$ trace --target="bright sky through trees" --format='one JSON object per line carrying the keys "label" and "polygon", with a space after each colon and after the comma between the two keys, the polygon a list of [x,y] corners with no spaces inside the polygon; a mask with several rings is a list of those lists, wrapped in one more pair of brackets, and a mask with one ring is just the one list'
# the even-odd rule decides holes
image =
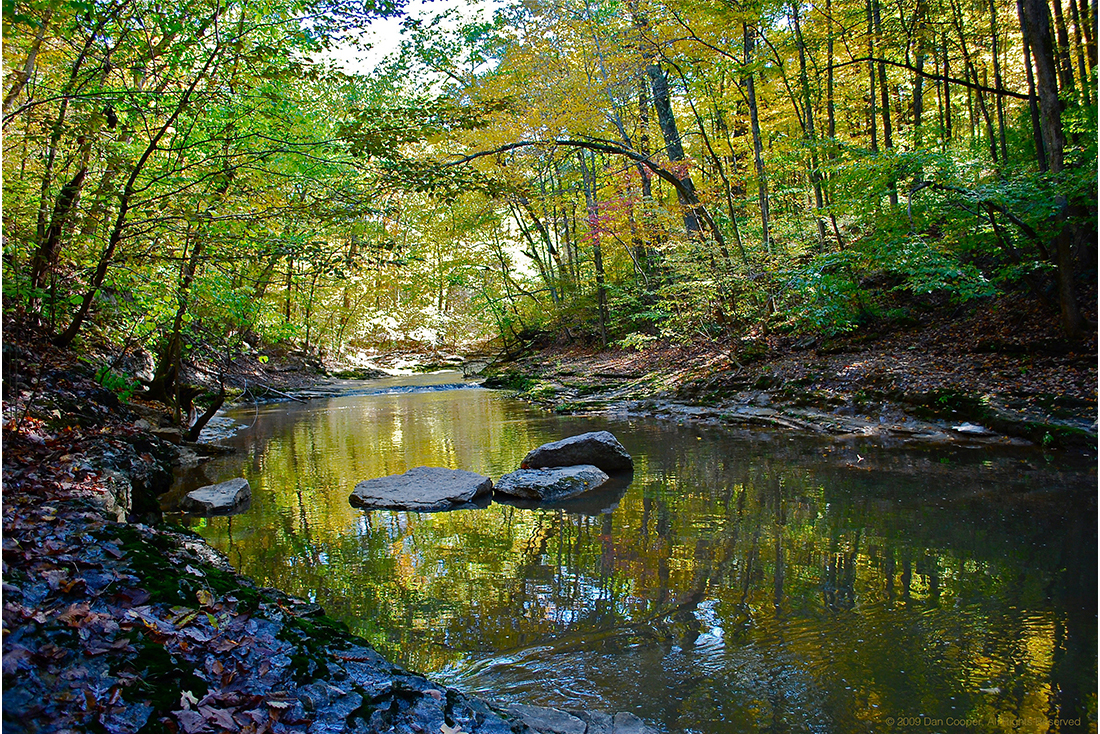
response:
{"label": "bright sky through trees", "polygon": [[[320,61],[330,60],[338,64],[345,72],[353,74],[369,74],[385,57],[398,51],[402,40],[402,24],[407,17],[428,19],[452,10],[457,11],[463,22],[490,20],[494,9],[503,5],[499,0],[413,0],[403,7],[400,15],[375,19],[361,32],[363,48],[348,44],[332,50],[318,57]],[[448,21],[443,27],[452,30],[457,23]]]}

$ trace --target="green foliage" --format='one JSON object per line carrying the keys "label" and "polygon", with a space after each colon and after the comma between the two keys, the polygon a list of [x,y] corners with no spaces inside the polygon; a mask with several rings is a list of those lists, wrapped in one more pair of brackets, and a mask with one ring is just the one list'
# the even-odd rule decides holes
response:
{"label": "green foliage", "polygon": [[126,377],[114,370],[106,364],[95,371],[95,379],[101,386],[117,394],[121,401],[128,401],[140,386],[140,382]]}

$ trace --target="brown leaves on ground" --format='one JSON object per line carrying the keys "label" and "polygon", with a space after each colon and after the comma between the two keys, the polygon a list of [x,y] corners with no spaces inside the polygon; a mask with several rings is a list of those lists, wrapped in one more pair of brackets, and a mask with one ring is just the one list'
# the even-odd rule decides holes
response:
{"label": "brown leaves on ground", "polygon": [[546,349],[528,361],[535,372],[573,384],[597,384],[663,374],[665,386],[703,385],[717,393],[725,385],[732,389],[797,387],[801,391],[819,391],[845,400],[862,391],[905,396],[951,392],[993,398],[1019,410],[1040,415],[1060,414],[1096,418],[1097,343],[1095,330],[1083,342],[1069,342],[1062,336],[1056,315],[1028,296],[1018,295],[959,307],[953,312],[939,311],[925,316],[919,324],[904,326],[883,322],[853,333],[832,338],[753,334],[729,343],[704,342],[682,345],[655,344],[641,352],[617,350],[594,351],[572,347]]}

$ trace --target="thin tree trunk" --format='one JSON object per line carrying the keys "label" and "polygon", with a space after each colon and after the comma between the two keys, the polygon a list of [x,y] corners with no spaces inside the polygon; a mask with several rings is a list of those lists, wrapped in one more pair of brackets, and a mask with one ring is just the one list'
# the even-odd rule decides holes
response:
{"label": "thin tree trunk", "polygon": [[1070,0],[1071,17],[1074,25],[1074,39],[1076,47],[1079,73],[1084,105],[1092,104],[1091,83],[1090,76],[1086,68],[1085,54],[1086,48],[1082,35],[1082,25],[1075,0]]}
{"label": "thin tree trunk", "polygon": [[[992,120],[986,104],[984,95],[980,89],[976,90],[977,110],[974,109],[973,100],[975,90],[968,89],[968,106],[971,123],[971,135],[972,139],[977,136],[977,117],[979,113],[986,125],[987,134],[991,157],[994,162],[998,162],[999,158],[996,139],[993,133]],[[961,10],[957,2],[952,0],[953,21],[960,40],[960,47],[963,54],[964,66],[967,77],[973,80],[973,84],[978,87],[986,87],[978,74],[977,67],[970,52],[966,39],[965,25]]]}
{"label": "thin tree trunk", "polygon": [[128,214],[134,203],[133,199],[137,191],[137,180],[144,168],[168,130],[173,126],[181,113],[189,106],[191,98],[200,81],[206,78],[207,73],[220,54],[220,47],[216,47],[210,51],[204,65],[197,73],[183,93],[169,117],[157,130],[134,165],[120,196],[119,209],[108,240],[108,245],[102,254],[87,291],[76,314],[66,331],[56,337],[52,342],[59,347],[68,346],[78,333],[87,316],[94,298],[102,285],[126,226]]}
{"label": "thin tree trunk", "polygon": [[[688,103],[705,146],[715,166],[715,170],[723,184],[723,188],[727,204],[728,212],[735,239],[743,264],[748,265],[748,258],[743,246],[737,222],[733,199],[732,187],[721,158],[715,150],[706,129],[704,121],[699,113],[691,96],[686,78],[681,68],[671,60],[666,60],[676,71],[684,87],[685,97]],[[720,249],[726,268],[732,265],[730,254],[727,247],[722,242]]]}
{"label": "thin tree trunk", "polygon": [[1081,29],[1085,37],[1086,49],[1086,54],[1089,64],[1090,80],[1091,73],[1097,64],[1097,51],[1096,36],[1097,10],[1098,0],[1093,0],[1091,18],[1089,10],[1088,0],[1078,0],[1078,12],[1081,22]]}
{"label": "thin tree trunk", "polygon": [[924,108],[924,69],[927,53],[927,8],[925,0],[919,0],[917,4],[915,21],[917,37],[917,46],[916,71],[913,82],[913,116],[912,121],[913,127],[914,145],[919,151],[922,143],[922,128]]}
{"label": "thin tree trunk", "polygon": [[950,93],[950,84],[948,80],[950,79],[950,53],[947,41],[946,31],[942,36],[943,62],[944,77],[943,82],[945,130],[945,140],[950,141],[953,136],[953,132],[952,107]]}
{"label": "thin tree trunk", "polygon": [[1071,57],[1068,32],[1064,20],[1061,0],[1051,0],[1051,6],[1053,6],[1056,35],[1058,46],[1057,50],[1060,87],[1060,91],[1065,92],[1076,91],[1075,79]]}
{"label": "thin tree trunk", "polygon": [[[827,135],[831,143],[835,143],[836,134],[835,123],[834,76],[834,42],[831,0],[826,0],[825,6],[826,10],[827,28],[826,51],[827,55],[826,98],[827,124]],[[829,150],[833,150],[832,144]]]}
{"label": "thin tree trunk", "polygon": [[[666,74],[657,62],[651,62],[646,68],[653,94],[653,104],[666,146],[666,150],[670,161],[674,163],[687,161],[671,104]],[[688,198],[678,192],[681,205],[685,207],[684,216],[685,228],[689,234],[696,234],[702,230],[698,218]],[[677,171],[677,176],[688,190],[694,195],[694,184],[689,173]]]}
{"label": "thin tree trunk", "polygon": [[589,225],[592,242],[597,294],[598,314],[601,342],[601,346],[606,347],[608,343],[608,325],[609,317],[607,307],[605,277],[600,239],[598,204],[596,197],[596,161],[593,153],[592,172],[588,169],[583,150],[578,150],[577,154],[582,170],[582,179],[586,201]]}
{"label": "thin tree trunk", "polygon": [[52,16],[53,8],[47,7],[30,46],[22,70],[12,70],[13,82],[3,100],[2,107],[2,114],[7,115],[15,101],[33,75],[36,67],[37,56],[39,52]]}
{"label": "thin tree trunk", "polygon": [[[892,126],[888,85],[886,74],[886,64],[880,59],[878,71],[878,79],[882,101],[883,135],[883,142],[886,150],[890,151],[893,147]],[[872,5],[875,35],[878,42],[880,54],[884,54],[885,50],[882,38],[881,12],[878,0],[872,0]],[[891,177],[889,192],[890,207],[897,208],[899,202],[896,182]]]}
{"label": "thin tree trunk", "polygon": [[1004,103],[1003,97],[1000,93],[1003,89],[999,51],[999,31],[996,10],[996,0],[989,0],[990,14],[990,23],[995,84],[997,90],[996,105],[999,137],[1002,160],[1007,165],[1008,155]]}
{"label": "thin tree trunk", "polygon": [[[754,151],[754,160],[758,181],[758,199],[761,216],[763,244],[767,253],[771,255],[772,249],[770,234],[769,197],[767,177],[763,157],[763,148],[754,78],[751,72],[745,74],[744,81],[749,108]],[[744,23],[743,28],[745,59],[746,66],[752,66],[755,54],[755,29]]]}
{"label": "thin tree trunk", "polygon": [[866,5],[867,27],[868,67],[870,110],[869,116],[871,141],[871,150],[875,153],[879,152],[877,120],[877,105],[878,87],[876,83],[875,66],[874,60],[875,56],[875,33],[873,15],[872,0],[867,0]]}
{"label": "thin tree trunk", "polygon": [[816,151],[816,137],[814,125],[813,102],[809,84],[804,40],[802,36],[798,7],[799,0],[793,0],[791,6],[793,23],[799,55],[799,75],[804,107],[805,133],[810,146],[809,167],[809,176],[812,186],[816,206],[815,219],[818,231],[818,247],[824,248],[826,237],[826,226],[822,215],[824,204],[819,168],[819,162]]}
{"label": "thin tree trunk", "polygon": [[1025,30],[1022,35],[1026,74],[1029,94],[1029,110],[1030,114],[1033,140],[1037,160],[1041,173],[1049,169],[1046,154],[1034,75],[1033,68],[1033,61],[1024,13],[1023,0],[1017,0],[1017,9],[1021,28]]}

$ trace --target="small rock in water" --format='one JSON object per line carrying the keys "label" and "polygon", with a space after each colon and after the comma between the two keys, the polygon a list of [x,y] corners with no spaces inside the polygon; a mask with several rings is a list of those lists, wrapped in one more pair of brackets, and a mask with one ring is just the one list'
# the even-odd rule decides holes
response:
{"label": "small rock in water", "polygon": [[504,476],[496,483],[495,492],[525,499],[540,500],[555,500],[574,496],[602,486],[609,480],[609,475],[594,465],[565,466],[534,469],[522,469]]}
{"label": "small rock in water", "polygon": [[521,469],[533,469],[549,467],[565,467],[589,464],[609,473],[628,471],[633,468],[633,460],[619,441],[607,430],[582,434],[542,445],[527,454],[521,465]]}
{"label": "small rock in water", "polygon": [[206,516],[239,514],[249,508],[251,499],[250,485],[245,478],[236,478],[218,484],[205,486],[188,493],[180,502],[180,509],[191,514]]}
{"label": "small rock in water", "polygon": [[434,467],[417,467],[399,475],[393,475],[364,481],[357,484],[349,500],[352,505],[364,509],[391,509],[433,512],[460,508],[491,492],[493,484],[490,478],[468,471]]}

